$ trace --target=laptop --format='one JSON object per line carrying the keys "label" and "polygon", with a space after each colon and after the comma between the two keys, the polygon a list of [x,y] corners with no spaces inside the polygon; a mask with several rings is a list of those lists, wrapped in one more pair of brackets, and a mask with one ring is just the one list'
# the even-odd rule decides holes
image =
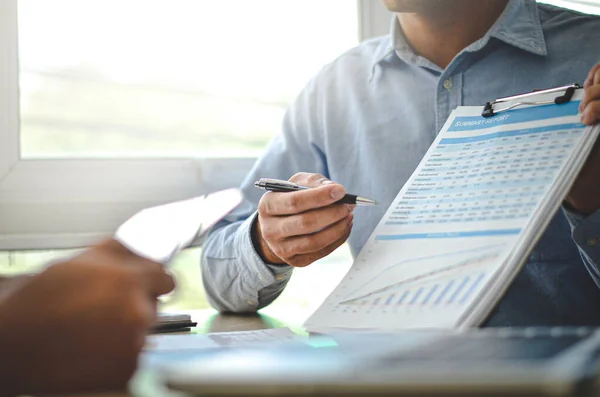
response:
{"label": "laptop", "polygon": [[550,396],[592,395],[598,368],[598,354],[600,347],[600,331],[590,328],[499,328],[462,331],[408,331],[386,334],[344,334],[310,337],[301,342],[295,341],[266,346],[208,350],[181,356],[158,367],[159,375],[169,388],[201,396],[271,396],[275,395],[306,396],[406,395],[417,396],[505,396],[509,395]]}

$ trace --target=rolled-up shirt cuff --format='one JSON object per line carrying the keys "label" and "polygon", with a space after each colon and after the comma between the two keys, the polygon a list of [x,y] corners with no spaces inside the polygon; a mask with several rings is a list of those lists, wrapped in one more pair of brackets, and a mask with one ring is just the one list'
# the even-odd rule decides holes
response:
{"label": "rolled-up shirt cuff", "polygon": [[273,285],[275,283],[285,281],[292,274],[293,267],[286,265],[274,265],[265,263],[256,250],[252,241],[252,226],[257,217],[257,211],[252,216],[245,220],[240,227],[239,234],[241,237],[239,244],[239,252],[247,255],[246,260],[253,272],[257,277],[260,289]]}
{"label": "rolled-up shirt cuff", "polygon": [[582,215],[564,206],[563,207],[564,212],[572,228],[572,238],[579,247],[594,264],[600,264],[600,209],[588,216]]}

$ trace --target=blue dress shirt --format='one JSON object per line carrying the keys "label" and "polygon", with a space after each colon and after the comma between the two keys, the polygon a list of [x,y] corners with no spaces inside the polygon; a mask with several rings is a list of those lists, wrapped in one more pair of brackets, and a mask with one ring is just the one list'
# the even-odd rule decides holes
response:
{"label": "blue dress shirt", "polygon": [[[299,171],[318,173],[344,185],[348,191],[377,199],[382,204],[374,208],[357,207],[349,242],[353,256],[359,251],[392,201],[414,170],[452,110],[460,105],[482,105],[489,100],[535,89],[583,82],[592,66],[600,61],[600,18],[536,3],[532,0],[511,0],[503,13],[485,36],[459,53],[446,68],[442,69],[414,52],[406,41],[398,21],[394,18],[390,35],[370,40],[347,52],[325,67],[305,88],[291,105],[284,119],[281,133],[276,136],[250,172],[242,187],[246,200],[227,220],[218,224],[205,241],[202,260],[203,281],[210,303],[220,311],[251,312],[268,305],[282,292],[292,272],[292,267],[265,264],[254,249],[250,234],[251,226],[255,219],[257,204],[263,192],[253,187],[253,182],[261,177],[287,179]],[[600,325],[600,210],[586,218],[560,209],[531,254],[526,264],[488,320],[485,325]]]}

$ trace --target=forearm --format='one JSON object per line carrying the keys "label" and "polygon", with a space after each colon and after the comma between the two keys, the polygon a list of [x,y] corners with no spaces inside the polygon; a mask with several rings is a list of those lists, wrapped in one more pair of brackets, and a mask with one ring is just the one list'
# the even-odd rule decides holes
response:
{"label": "forearm", "polygon": [[312,80],[286,112],[281,133],[275,136],[246,178],[241,187],[246,201],[233,212],[232,222],[228,224],[221,223],[206,239],[203,245],[202,260],[202,271],[204,285],[210,304],[220,311],[245,312],[253,312],[271,303],[282,292],[292,273],[292,267],[286,265],[278,266],[266,265],[254,248],[250,233],[257,206],[264,192],[254,187],[254,181],[264,177],[287,179],[298,172],[320,173],[327,176],[327,166],[323,152],[324,142],[319,116],[322,108],[319,104],[321,96],[316,80]]}
{"label": "forearm", "polygon": [[213,307],[222,312],[254,312],[268,305],[281,293],[288,281],[292,271],[292,267],[284,266],[269,266],[264,263],[253,247],[250,232],[255,215],[243,221],[233,223],[214,230],[207,238],[203,246],[202,263],[202,274],[204,286],[209,301]]}

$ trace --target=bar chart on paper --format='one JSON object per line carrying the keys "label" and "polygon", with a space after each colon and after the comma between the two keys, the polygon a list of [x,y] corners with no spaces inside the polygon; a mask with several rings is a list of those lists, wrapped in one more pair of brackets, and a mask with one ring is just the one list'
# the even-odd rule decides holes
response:
{"label": "bar chart on paper", "polygon": [[440,282],[402,287],[388,291],[375,292],[365,296],[340,302],[339,306],[377,307],[384,308],[395,308],[425,306],[442,307],[445,305],[460,305],[466,303],[485,277],[486,273],[482,272],[478,274],[467,275]]}
{"label": "bar chart on paper", "polygon": [[[345,317],[359,317],[363,316],[378,317],[389,320],[394,318],[393,314],[401,314],[403,318],[413,315],[422,318],[428,315],[439,317],[460,310],[471,302],[477,291],[481,289],[489,278],[489,263],[495,260],[502,251],[503,245],[492,245],[471,249],[461,250],[441,255],[432,255],[405,260],[387,268],[348,293],[332,308],[332,312]],[[414,273],[414,269],[424,269],[430,269],[426,272]]]}

